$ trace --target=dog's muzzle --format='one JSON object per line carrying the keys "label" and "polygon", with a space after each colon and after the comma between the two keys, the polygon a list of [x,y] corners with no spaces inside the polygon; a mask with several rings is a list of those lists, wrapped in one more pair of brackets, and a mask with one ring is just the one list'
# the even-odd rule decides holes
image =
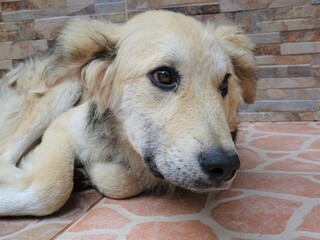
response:
{"label": "dog's muzzle", "polygon": [[[210,148],[200,152],[195,156],[197,156],[194,160],[199,163],[194,165],[199,167],[181,170],[172,163],[172,169],[166,169],[164,175],[160,172],[155,160],[155,156],[149,152],[144,157],[145,164],[151,173],[156,177],[172,183],[177,186],[199,192],[207,192],[229,188],[240,166],[240,161],[238,156],[234,150],[225,150],[216,147],[214,148]],[[197,174],[189,174],[189,172],[194,172],[196,168]]]}

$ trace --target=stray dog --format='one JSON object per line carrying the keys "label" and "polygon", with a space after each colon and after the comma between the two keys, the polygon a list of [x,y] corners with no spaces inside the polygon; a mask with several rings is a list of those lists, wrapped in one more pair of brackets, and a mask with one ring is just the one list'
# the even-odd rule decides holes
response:
{"label": "stray dog", "polygon": [[122,25],[118,25],[85,18],[76,18],[67,23],[48,52],[33,57],[16,66],[0,82],[0,215],[48,215],[58,210],[68,199],[72,190],[75,163],[81,163],[90,178],[91,184],[107,197],[119,199],[131,197],[165,182],[198,192],[205,192],[228,188],[240,166],[233,139],[237,126],[237,106],[242,102],[253,103],[255,96],[256,63],[252,51],[254,46],[241,30],[233,26],[204,24],[190,17],[177,13],[162,11],[150,11],[139,15]]}

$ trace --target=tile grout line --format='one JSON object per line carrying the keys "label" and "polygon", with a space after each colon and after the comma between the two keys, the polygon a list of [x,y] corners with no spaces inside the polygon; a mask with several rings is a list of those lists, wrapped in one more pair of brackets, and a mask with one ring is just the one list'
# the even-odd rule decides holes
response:
{"label": "tile grout line", "polygon": [[70,229],[70,227],[81,219],[85,216],[86,216],[86,214],[100,202],[104,197],[101,195],[96,201],[91,204],[93,205],[90,205],[86,211],[81,217],[76,220],[71,221],[66,227],[54,235],[51,239],[54,240],[56,239],[63,234],[69,229]]}

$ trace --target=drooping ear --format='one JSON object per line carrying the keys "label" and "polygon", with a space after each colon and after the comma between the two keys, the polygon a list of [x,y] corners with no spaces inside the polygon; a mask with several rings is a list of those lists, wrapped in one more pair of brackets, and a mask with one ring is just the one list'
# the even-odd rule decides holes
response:
{"label": "drooping ear", "polygon": [[255,91],[257,75],[257,66],[255,58],[253,52],[255,46],[240,28],[235,26],[220,25],[214,29],[214,35],[218,38],[226,52],[230,56],[234,69],[235,74],[236,74],[240,81],[240,85],[242,89],[242,95],[245,103],[253,103],[255,100]]}
{"label": "drooping ear", "polygon": [[50,72],[50,76],[47,80],[49,84],[53,84],[66,78],[71,78],[75,76],[80,79],[89,92],[95,97],[98,104],[103,109],[108,107],[109,95],[111,91],[112,79],[107,79],[109,68],[116,56],[116,47],[120,31],[120,26],[112,23],[100,21],[82,17],[83,18],[75,18],[71,20],[66,24],[57,38],[53,48],[52,54],[54,58]]}

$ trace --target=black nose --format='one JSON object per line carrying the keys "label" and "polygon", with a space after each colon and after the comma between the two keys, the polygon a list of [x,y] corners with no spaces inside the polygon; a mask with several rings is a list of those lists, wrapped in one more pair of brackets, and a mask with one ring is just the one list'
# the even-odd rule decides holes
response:
{"label": "black nose", "polygon": [[198,155],[198,160],[202,169],[208,174],[212,180],[227,181],[231,179],[235,176],[236,171],[240,168],[240,160],[237,154],[233,151],[226,151],[221,149],[213,148],[208,151],[202,152]]}

